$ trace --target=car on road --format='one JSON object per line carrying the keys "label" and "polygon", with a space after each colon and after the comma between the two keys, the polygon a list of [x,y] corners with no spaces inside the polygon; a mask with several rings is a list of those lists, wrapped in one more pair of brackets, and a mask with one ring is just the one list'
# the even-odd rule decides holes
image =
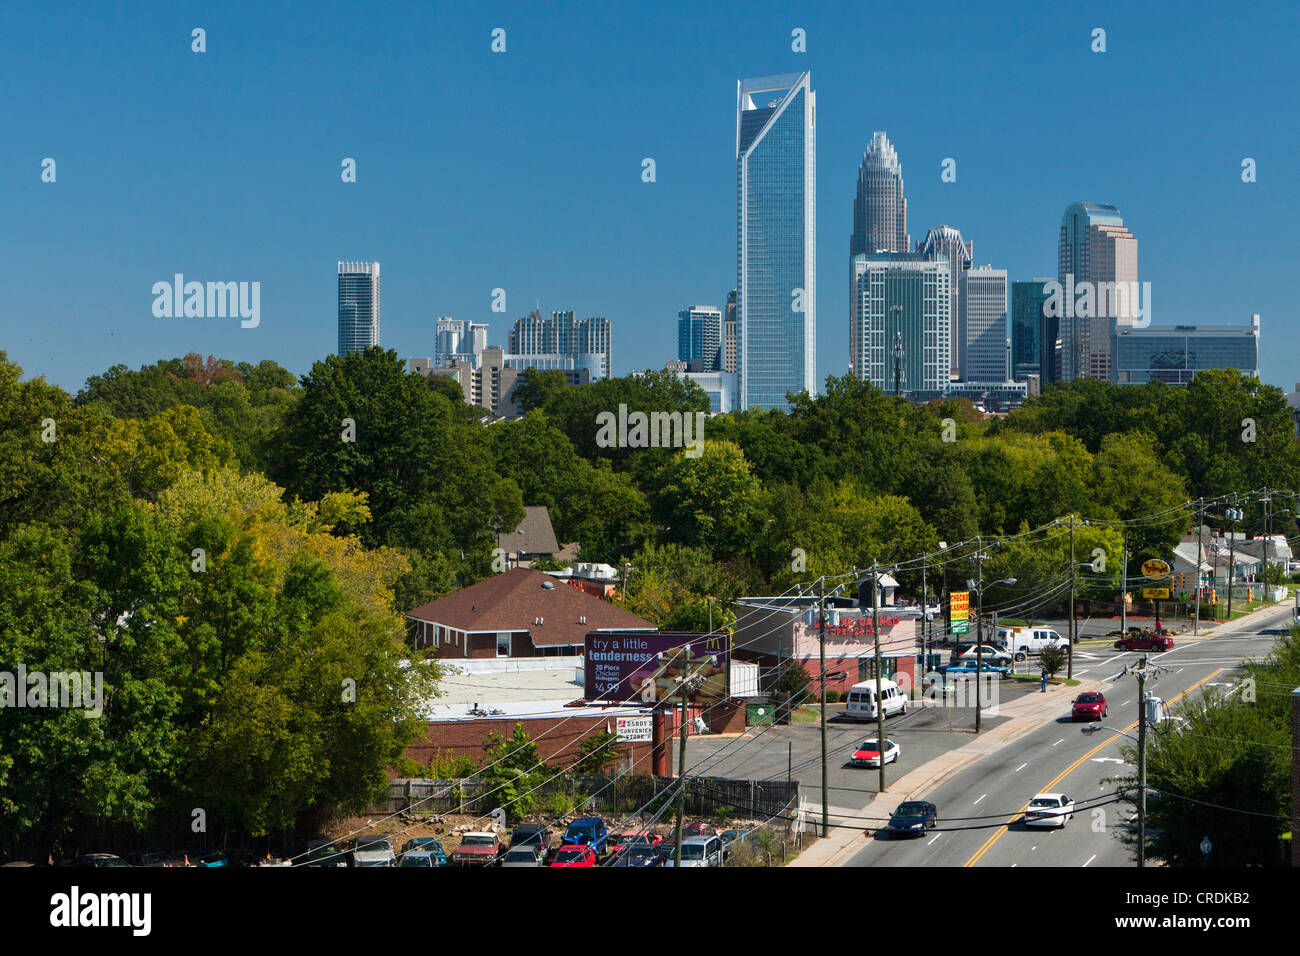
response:
{"label": "car on road", "polygon": [[927,830],[937,826],[937,806],[929,801],[906,801],[899,805],[890,817],[885,831],[891,836],[896,834],[905,835],[924,835]]}
{"label": "car on road", "polygon": [[395,866],[397,862],[395,853],[391,842],[387,837],[379,836],[358,837],[353,845],[351,852],[351,865],[355,867],[388,867]]}
{"label": "car on road", "polygon": [[432,851],[424,850],[411,850],[403,853],[397,864],[398,868],[409,867],[417,867],[434,868],[440,865]]}
{"label": "car on road", "polygon": [[1132,634],[1114,641],[1114,648],[1123,651],[1151,650],[1160,651],[1166,651],[1174,648],[1174,640],[1166,634],[1143,633],[1141,634]]}
{"label": "car on road", "polygon": [[957,663],[948,665],[940,670],[946,675],[959,678],[966,678],[978,674],[983,674],[990,677],[994,675],[1002,678],[1010,673],[1007,667],[994,664],[985,659],[982,663],[971,658],[961,660]]}
{"label": "car on road", "polygon": [[[723,863],[723,843],[717,835],[704,836],[683,837],[681,848],[681,864],[682,868],[693,867],[721,867]],[[668,867],[676,867],[676,853],[667,858],[664,865]]]}
{"label": "car on road", "polygon": [[608,840],[608,834],[605,823],[598,817],[584,817],[573,820],[566,829],[563,835],[562,845],[566,846],[577,845],[586,845],[591,847],[597,855],[607,852]]}
{"label": "car on road", "polygon": [[403,854],[414,850],[431,852],[435,861],[435,866],[449,866],[447,855],[440,841],[434,837],[416,837],[407,840],[402,849]]}
{"label": "car on road", "polygon": [[617,854],[611,865],[615,867],[644,868],[662,866],[664,862],[664,857],[660,850],[660,845],[651,846],[640,844],[634,844]]}
{"label": "car on road", "polygon": [[[871,680],[855,684],[851,687],[847,698],[845,717],[852,719],[877,719],[875,702],[876,688],[876,680]],[[884,717],[906,714],[908,697],[895,682],[882,677],[880,681]]]}
{"label": "car on road", "polygon": [[998,640],[1008,649],[1015,653],[1017,660],[1024,660],[1026,654],[1037,654],[1049,646],[1054,646],[1068,652],[1069,646],[1068,640],[1053,629],[1044,627],[1015,626],[998,628]]}
{"label": "car on road", "polygon": [[[850,759],[850,765],[854,767],[864,767],[879,768],[881,758],[881,750],[878,738],[870,738],[861,742],[855,749]],[[901,749],[896,742],[886,739],[884,749],[884,763],[888,764],[896,761],[900,755]]]}
{"label": "car on road", "polygon": [[1001,666],[1010,665],[1013,661],[1023,661],[1026,656],[1022,653],[1014,654],[1003,648],[987,644],[978,646],[973,646],[955,657],[953,663],[964,661],[974,661],[981,656],[981,648],[983,662]]}
{"label": "car on road", "polygon": [[1097,692],[1085,692],[1078,695],[1072,703],[1071,721],[1084,720],[1099,720],[1108,716],[1108,705],[1104,694]]}
{"label": "car on road", "polygon": [[583,844],[565,844],[555,854],[549,867],[596,867],[598,863],[597,855],[591,846]]}
{"label": "car on road", "polygon": [[1067,795],[1059,793],[1039,793],[1030,802],[1025,812],[1023,822],[1027,826],[1063,828],[1068,820],[1072,818],[1074,811],[1074,803]]}
{"label": "car on road", "polygon": [[544,863],[549,858],[551,851],[551,834],[549,828],[540,824],[521,824],[514,828],[510,840],[509,849],[529,845],[538,846]]}
{"label": "car on road", "polygon": [[496,832],[465,832],[460,843],[453,851],[450,858],[452,865],[469,866],[491,866],[505,853],[505,846]]}
{"label": "car on road", "polygon": [[545,865],[543,851],[534,842],[511,847],[502,858],[501,867],[506,868],[539,868]]}

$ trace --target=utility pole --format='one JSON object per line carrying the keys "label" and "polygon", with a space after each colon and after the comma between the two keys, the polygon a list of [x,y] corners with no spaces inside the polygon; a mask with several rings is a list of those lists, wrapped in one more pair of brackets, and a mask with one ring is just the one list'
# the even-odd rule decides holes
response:
{"label": "utility pole", "polygon": [[676,813],[674,864],[677,868],[681,868],[682,834],[686,786],[685,767],[686,756],[687,706],[689,681],[683,678],[681,682],[680,717],[679,736],[680,740],[678,766],[679,786]]}
{"label": "utility pole", "polygon": [[1147,701],[1145,688],[1146,672],[1146,656],[1139,661],[1137,673],[1139,692],[1138,761],[1139,790],[1138,801],[1138,868],[1145,868],[1146,811],[1146,765],[1145,748],[1147,724]]}
{"label": "utility pole", "polygon": [[822,838],[829,836],[829,813],[828,808],[829,796],[826,713],[825,709],[826,681],[825,642],[826,620],[824,578],[819,581],[819,643],[821,696],[820,707],[820,724],[822,776]]}
{"label": "utility pole", "polygon": [[982,663],[982,650],[983,646],[982,629],[982,615],[983,583],[982,578],[983,556],[981,552],[981,537],[977,535],[976,563],[977,567],[977,640],[976,653],[977,671],[975,676],[976,696],[975,733],[979,734],[981,730],[982,701],[981,697]]}
{"label": "utility pole", "polygon": [[928,657],[928,632],[929,628],[928,605],[928,587],[926,573],[926,563],[923,556],[922,561],[923,591],[921,612],[922,634],[922,654],[920,667],[918,671],[918,678],[924,674]]}
{"label": "utility pole", "polygon": [[1232,527],[1229,533],[1230,557],[1228,572],[1227,622],[1231,623],[1232,613],[1233,586],[1235,573],[1235,540],[1236,524],[1242,513],[1236,506],[1237,497],[1234,493],[1234,506],[1228,510],[1227,515],[1232,521]]}
{"label": "utility pole", "polygon": [[1127,567],[1128,561],[1127,538],[1127,525],[1122,525],[1122,571],[1121,594],[1121,637],[1125,637],[1127,633],[1127,621],[1126,617],[1127,603]]}
{"label": "utility pole", "polygon": [[1077,566],[1075,552],[1075,516],[1072,512],[1069,517],[1070,539],[1070,596],[1069,619],[1069,654],[1067,660],[1067,679],[1072,679],[1073,659],[1073,648],[1077,639],[1075,618]]}
{"label": "utility pole", "polygon": [[878,563],[873,560],[872,575],[872,598],[873,632],[875,644],[874,666],[875,674],[875,706],[877,713],[878,748],[879,762],[878,793],[884,793],[886,788],[885,773],[885,758],[886,740],[885,736],[881,678],[882,666],[880,651],[879,620],[878,606],[879,602]]}
{"label": "utility pole", "polygon": [[1193,629],[1194,636],[1198,634],[1199,628],[1202,583],[1202,529],[1204,517],[1203,512],[1203,498],[1198,498],[1197,521],[1197,541],[1198,549],[1197,554],[1195,586],[1195,613]]}

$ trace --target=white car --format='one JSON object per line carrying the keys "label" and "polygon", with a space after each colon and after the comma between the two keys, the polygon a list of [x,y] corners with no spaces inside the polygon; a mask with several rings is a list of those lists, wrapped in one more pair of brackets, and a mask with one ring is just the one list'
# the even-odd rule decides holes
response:
{"label": "white car", "polygon": [[[880,764],[881,752],[876,738],[871,738],[863,741],[854,751],[850,760],[850,766],[879,768]],[[901,750],[897,743],[891,740],[885,740],[884,763],[888,764],[895,761],[899,758]]]}
{"label": "white car", "polygon": [[1063,828],[1068,820],[1072,818],[1074,811],[1074,803],[1067,795],[1059,793],[1039,793],[1031,801],[1024,815],[1024,823],[1028,826],[1052,827]]}

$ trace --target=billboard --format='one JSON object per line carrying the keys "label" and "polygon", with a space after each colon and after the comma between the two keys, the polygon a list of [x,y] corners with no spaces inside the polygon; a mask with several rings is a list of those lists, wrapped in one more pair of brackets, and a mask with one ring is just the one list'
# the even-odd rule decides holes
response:
{"label": "billboard", "polygon": [[653,718],[649,716],[636,716],[634,717],[616,717],[616,724],[617,742],[653,742]]}
{"label": "billboard", "polygon": [[950,596],[950,610],[951,634],[966,634],[969,630],[969,592],[953,592]]}
{"label": "billboard", "polygon": [[1170,575],[1171,571],[1170,565],[1165,561],[1158,559],[1151,559],[1144,562],[1141,567],[1143,575],[1149,579],[1158,580]]}
{"label": "billboard", "polygon": [[586,634],[584,653],[584,695],[587,701],[656,703],[680,697],[680,676],[691,675],[700,678],[700,683],[687,697],[693,701],[717,702],[728,697],[728,665],[729,635],[725,633],[660,633],[611,631]]}

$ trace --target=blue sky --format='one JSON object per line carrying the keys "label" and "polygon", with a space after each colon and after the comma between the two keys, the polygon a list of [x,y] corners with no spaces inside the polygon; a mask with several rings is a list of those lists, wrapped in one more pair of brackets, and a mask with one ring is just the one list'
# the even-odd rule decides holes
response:
{"label": "blue sky", "polygon": [[[975,241],[975,261],[1008,269],[1012,280],[1054,274],[1060,215],[1072,200],[1115,203],[1139,241],[1139,278],[1152,283],[1153,323],[1242,323],[1261,312],[1263,378],[1290,390],[1299,378],[1300,326],[1291,292],[1300,251],[1300,144],[1294,47],[1300,15],[1292,4],[1086,4],[1055,12],[1042,4],[692,3],[555,5],[273,3],[9,5],[0,10],[0,87],[8,91],[0,161],[0,248],[9,278],[0,305],[0,346],[27,371],[73,390],[116,362],[133,367],[192,351],[239,360],[274,359],[299,375],[336,347],[336,261],[348,258],[382,262],[383,345],[403,356],[432,354],[435,315],[489,322],[489,340],[503,344],[510,322],[536,306],[611,317],[617,375],[676,357],[676,312],[686,304],[722,304],[735,279],[734,91],[737,78],[811,69],[818,100],[818,379],[847,369],[848,248],[857,166],[873,130],[886,130],[901,156],[913,239],[945,222]],[[243,330],[237,320],[154,318],[151,286],[179,272],[194,280],[261,282],[261,325]],[[357,159],[358,182],[340,182],[342,157]],[[489,311],[494,287],[507,289],[507,314]],[[191,28],[206,29],[207,53],[191,53]],[[1092,28],[1107,30],[1107,53],[1090,52]],[[1257,160],[1258,183],[1241,182],[1242,158]],[[957,159],[957,182],[939,181],[943,158]],[[43,158],[57,160],[57,183],[40,182]],[[492,28],[506,29],[506,53],[490,52]],[[793,28],[806,30],[808,53],[791,52]],[[657,182],[641,182],[642,158],[656,159]]]}

